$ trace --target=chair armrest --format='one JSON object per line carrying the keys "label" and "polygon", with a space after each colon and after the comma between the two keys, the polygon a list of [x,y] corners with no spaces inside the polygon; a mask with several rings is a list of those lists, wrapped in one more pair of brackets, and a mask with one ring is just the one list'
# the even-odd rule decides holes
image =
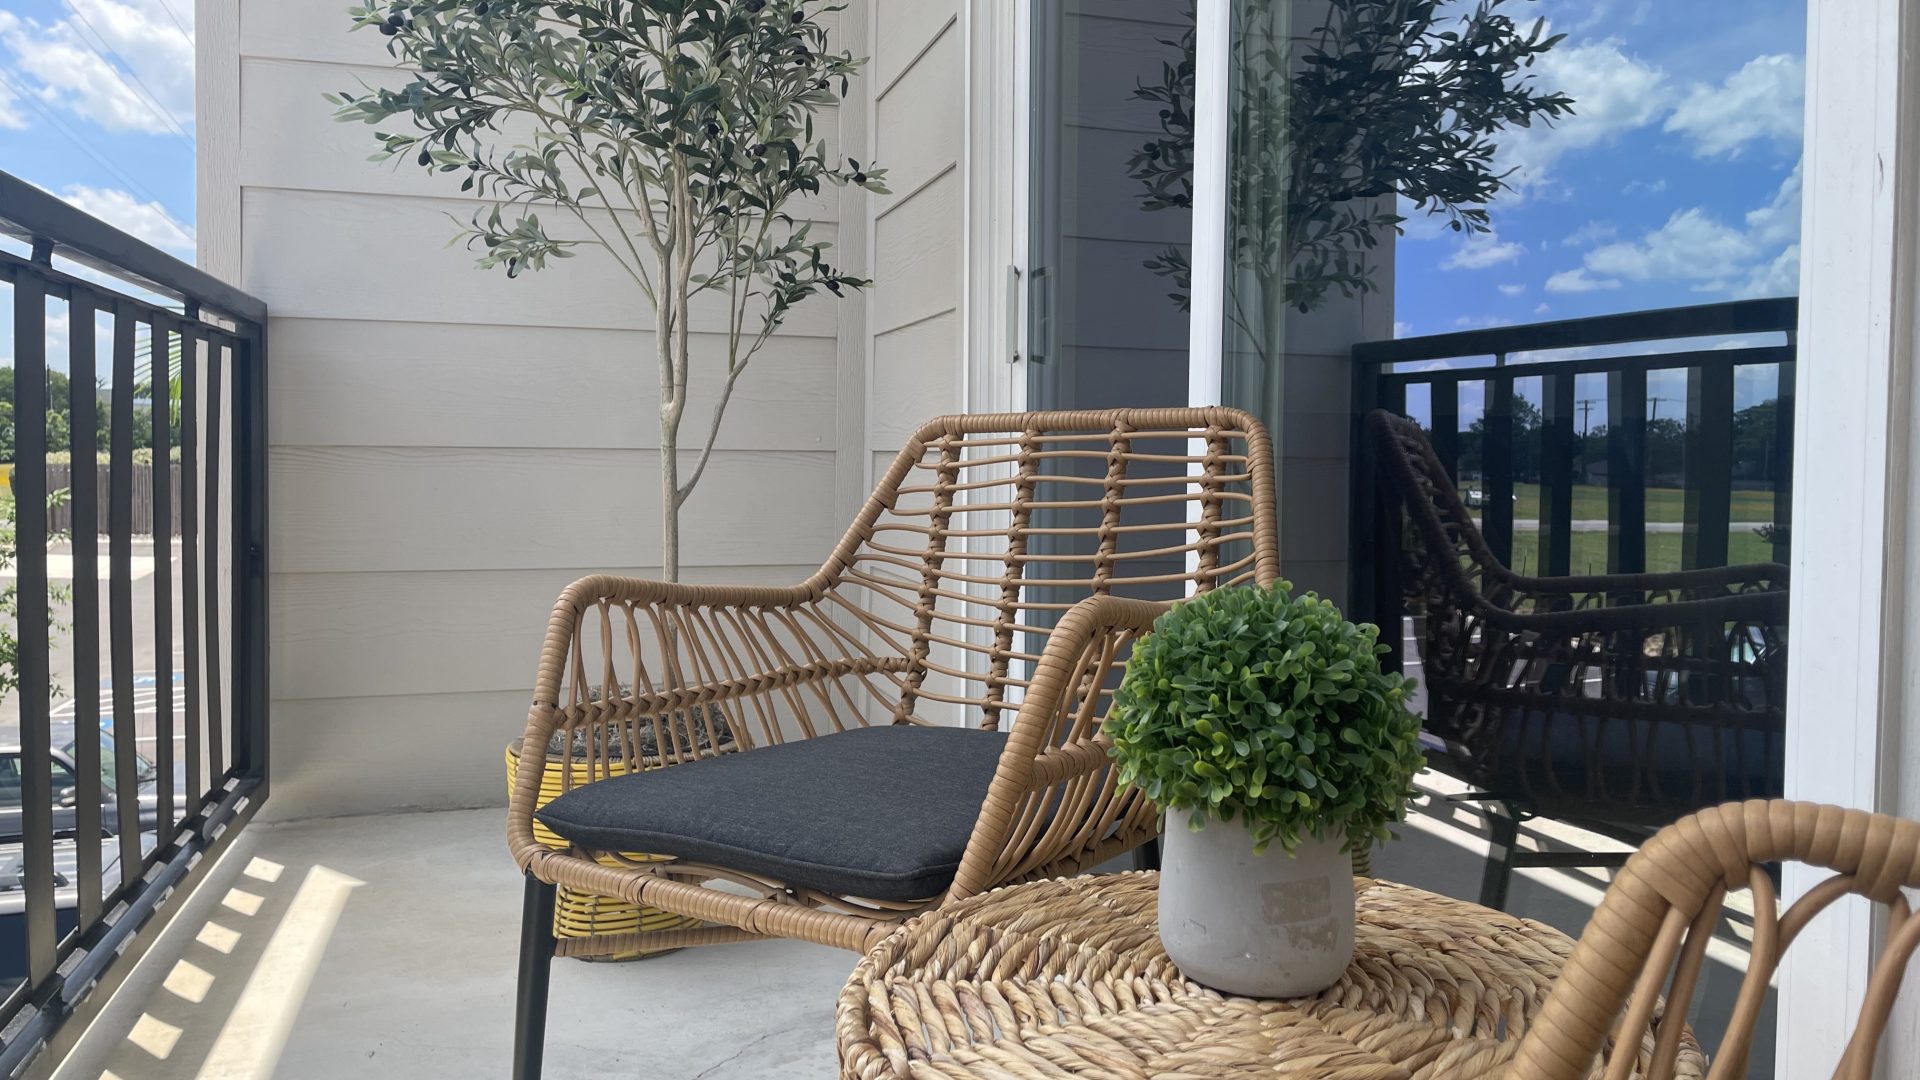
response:
{"label": "chair armrest", "polygon": [[1516,590],[1534,596],[1560,596],[1580,594],[1604,594],[1671,592],[1683,594],[1703,590],[1758,586],[1762,589],[1785,591],[1789,576],[1788,568],[1778,563],[1756,563],[1732,566],[1652,573],[1589,575],[1541,578],[1507,573],[1504,582]]}
{"label": "chair armrest", "polygon": [[1100,727],[1113,685],[1112,674],[1121,666],[1133,642],[1150,631],[1155,620],[1173,605],[1112,596],[1096,596],[1079,602],[1065,614],[1050,635],[1021,705],[949,897],[970,895],[1019,879],[1033,872],[1125,840],[1129,830],[1143,840],[1154,834],[1156,812],[1135,789],[1119,787]]}
{"label": "chair armrest", "polygon": [[1517,612],[1481,598],[1474,600],[1478,615],[1494,626],[1517,631],[1532,631],[1544,634],[1571,634],[1608,631],[1652,630],[1732,622],[1754,625],[1786,625],[1789,597],[1785,590],[1762,591],[1730,593],[1716,597],[1655,603],[1618,604],[1563,610]]}
{"label": "chair armrest", "polygon": [[[905,668],[905,659],[849,654],[844,637],[835,635],[811,605],[821,594],[816,580],[789,587],[693,585],[596,574],[573,583],[557,598],[544,640],[527,725],[521,740],[508,816],[509,843],[517,855],[533,852],[532,817],[554,732],[584,729],[583,749],[573,750],[579,769],[568,768],[567,783],[589,782],[648,764],[673,764],[715,754],[728,743],[747,750],[759,742],[747,721],[769,742],[785,737],[775,697],[790,705],[799,698],[795,688]],[[789,710],[802,736],[817,733],[806,702]],[[834,720],[824,728],[837,728],[833,703],[822,693],[811,703]],[[655,750],[644,756],[636,744],[651,736]]]}

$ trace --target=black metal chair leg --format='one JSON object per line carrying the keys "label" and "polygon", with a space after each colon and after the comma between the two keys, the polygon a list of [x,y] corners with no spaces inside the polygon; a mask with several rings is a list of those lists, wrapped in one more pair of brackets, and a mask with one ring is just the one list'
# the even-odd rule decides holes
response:
{"label": "black metal chair leg", "polygon": [[1489,804],[1485,811],[1490,837],[1490,848],[1484,872],[1480,903],[1485,907],[1505,911],[1518,845],[1518,825],[1511,808],[1501,804]]}
{"label": "black metal chair leg", "polygon": [[1158,839],[1152,839],[1137,847],[1131,852],[1133,869],[1137,871],[1151,870],[1158,871],[1161,865],[1160,852],[1160,843]]}
{"label": "black metal chair leg", "polygon": [[557,888],[528,873],[526,880],[518,973],[513,1080],[538,1080],[542,1074],[550,971],[556,945],[553,932]]}

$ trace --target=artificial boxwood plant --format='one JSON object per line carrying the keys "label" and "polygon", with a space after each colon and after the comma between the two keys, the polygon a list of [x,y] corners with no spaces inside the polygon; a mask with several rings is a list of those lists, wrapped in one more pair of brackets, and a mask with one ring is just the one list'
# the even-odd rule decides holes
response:
{"label": "artificial boxwood plant", "polygon": [[1425,763],[1418,742],[1419,719],[1404,706],[1413,680],[1381,669],[1377,627],[1351,622],[1330,602],[1312,593],[1295,597],[1288,582],[1266,588],[1238,587],[1215,589],[1173,606],[1135,647],[1104,727],[1122,782],[1135,785],[1160,808],[1190,810],[1196,829],[1210,819],[1243,821],[1258,853],[1276,841],[1291,855],[1304,835],[1322,839],[1336,828],[1344,831],[1346,850],[1359,850],[1389,838],[1388,824],[1404,819],[1414,775]]}

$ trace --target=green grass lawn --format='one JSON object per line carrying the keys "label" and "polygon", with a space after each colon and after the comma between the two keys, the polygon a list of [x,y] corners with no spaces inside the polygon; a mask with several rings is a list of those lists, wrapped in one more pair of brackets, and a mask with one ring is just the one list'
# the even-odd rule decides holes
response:
{"label": "green grass lawn", "polygon": [[[1735,490],[1732,494],[1731,519],[1736,522],[1764,522],[1773,520],[1773,494],[1769,491]],[[1646,521],[1651,522],[1676,522],[1684,520],[1684,492],[1677,488],[1649,488],[1646,492]],[[1589,484],[1573,486],[1573,518],[1577,520],[1605,520],[1609,518],[1606,486]],[[1540,484],[1518,483],[1513,486],[1516,497],[1514,515],[1515,519],[1538,519],[1540,515]],[[1581,543],[1577,536],[1575,542],[1576,556]],[[1734,541],[1737,548],[1739,542],[1737,535]]]}
{"label": "green grass lawn", "polygon": [[[1576,575],[1607,573],[1607,533],[1595,531],[1572,533],[1569,571]],[[1651,533],[1646,536],[1647,571],[1664,572],[1682,569],[1682,533]],[[1735,565],[1774,561],[1773,547],[1749,530],[1736,528],[1731,532],[1729,540],[1729,562]],[[1526,575],[1538,575],[1540,567],[1539,533],[1535,530],[1515,531],[1513,546],[1513,570]]]}

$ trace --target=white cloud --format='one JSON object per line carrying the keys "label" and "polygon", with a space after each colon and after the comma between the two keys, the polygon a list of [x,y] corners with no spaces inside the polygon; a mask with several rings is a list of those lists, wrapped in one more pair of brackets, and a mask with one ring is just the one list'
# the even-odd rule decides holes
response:
{"label": "white cloud", "polygon": [[1566,246],[1588,246],[1612,240],[1618,236],[1618,228],[1610,222],[1590,221],[1566,237],[1562,242]]}
{"label": "white cloud", "polygon": [[1769,140],[1796,145],[1800,139],[1803,119],[1804,63],[1800,57],[1784,54],[1755,57],[1718,86],[1696,82],[1665,122],[1664,131],[1679,133],[1693,140],[1695,153],[1700,156],[1736,155],[1749,142]]}
{"label": "white cloud", "polygon": [[1520,192],[1546,183],[1557,160],[1567,152],[1605,145],[1624,133],[1655,123],[1666,110],[1673,96],[1668,78],[1660,68],[1624,53],[1615,38],[1575,45],[1565,42],[1541,56],[1533,68],[1536,87],[1565,92],[1574,99],[1574,113],[1553,123],[1508,131],[1499,142],[1498,157],[1501,167],[1520,170],[1508,180]]}
{"label": "white cloud", "polygon": [[1590,278],[1584,269],[1576,269],[1556,273],[1548,278],[1544,286],[1546,291],[1554,293],[1581,293],[1618,288],[1620,284],[1619,280]]}
{"label": "white cloud", "polygon": [[1723,222],[1702,206],[1676,211],[1664,224],[1634,241],[1615,242],[1593,249],[1584,257],[1584,270],[1610,278],[1691,283],[1695,291],[1747,296],[1774,295],[1796,291],[1798,279],[1798,237],[1801,170],[1797,164],[1766,205],[1749,212],[1738,226]]}
{"label": "white cloud", "polygon": [[1393,336],[1396,338],[1401,338],[1413,336],[1413,326],[1410,322],[1399,320],[1395,320],[1393,327]]}
{"label": "white cloud", "polygon": [[61,197],[71,205],[141,240],[189,262],[194,261],[195,239],[192,228],[175,219],[159,202],[143,202],[122,190],[74,186],[61,193]]}
{"label": "white cloud", "polygon": [[1663,193],[1669,185],[1665,177],[1650,182],[1641,180],[1635,180],[1628,183],[1622,190],[1622,195],[1649,195]]}
{"label": "white cloud", "polygon": [[169,7],[184,20],[184,29],[158,0],[72,0],[69,16],[46,23],[0,13],[0,42],[11,54],[9,80],[42,102],[93,121],[111,132],[173,132],[176,124],[190,131],[193,117],[194,49],[190,38],[194,3],[174,2]]}
{"label": "white cloud", "polygon": [[1795,243],[1782,250],[1773,260],[1750,271],[1746,279],[1731,288],[1736,298],[1772,297],[1798,295],[1800,287],[1799,274],[1799,244]]}
{"label": "white cloud", "polygon": [[1501,242],[1495,232],[1474,233],[1463,241],[1442,264],[1442,269],[1482,269],[1516,260],[1524,253],[1524,246],[1514,242]]}
{"label": "white cloud", "polygon": [[1543,301],[1536,305],[1532,312],[1536,315],[1540,315],[1548,313],[1551,309],[1549,304]]}
{"label": "white cloud", "polygon": [[1454,325],[1459,328],[1470,329],[1490,328],[1513,325],[1513,320],[1504,317],[1494,316],[1461,316],[1455,319]]}
{"label": "white cloud", "polygon": [[1522,283],[1515,283],[1513,284],[1502,284],[1498,286],[1498,290],[1504,295],[1509,296],[1516,296],[1520,295],[1526,291],[1526,285]]}

